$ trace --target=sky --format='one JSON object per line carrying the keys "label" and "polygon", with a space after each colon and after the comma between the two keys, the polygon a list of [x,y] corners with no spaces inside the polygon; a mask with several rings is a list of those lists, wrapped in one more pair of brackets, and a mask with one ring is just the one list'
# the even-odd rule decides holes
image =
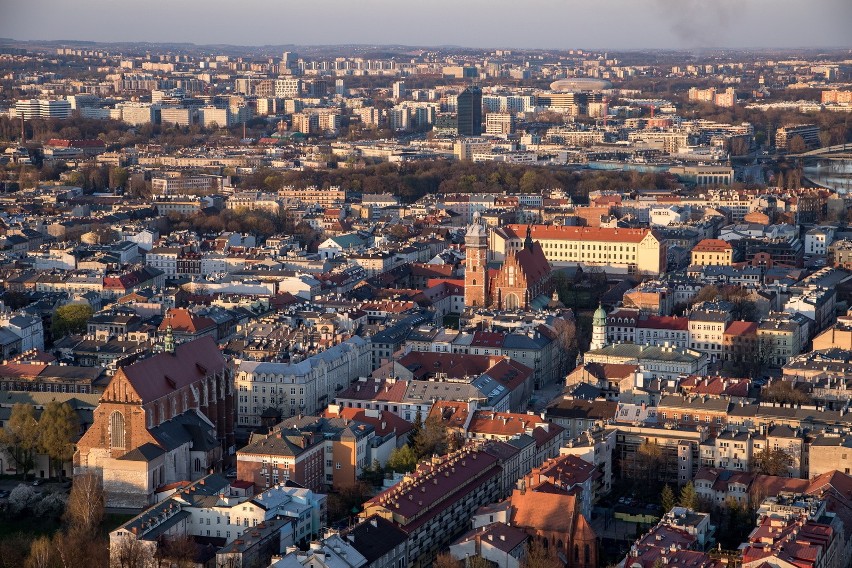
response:
{"label": "sky", "polygon": [[82,40],[108,42],[185,42],[202,44],[259,45],[395,44],[417,46],[452,45],[487,48],[606,49],[672,49],[764,47],[852,47],[852,0],[310,0],[23,0],[4,0],[0,5],[0,36],[20,40]]}

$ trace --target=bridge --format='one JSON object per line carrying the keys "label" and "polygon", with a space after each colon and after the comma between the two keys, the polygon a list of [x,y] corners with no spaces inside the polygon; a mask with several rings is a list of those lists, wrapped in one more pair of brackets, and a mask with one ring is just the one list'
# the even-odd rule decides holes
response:
{"label": "bridge", "polygon": [[796,158],[802,158],[845,159],[852,159],[852,142],[843,144],[825,147],[798,154],[788,154],[787,157]]}

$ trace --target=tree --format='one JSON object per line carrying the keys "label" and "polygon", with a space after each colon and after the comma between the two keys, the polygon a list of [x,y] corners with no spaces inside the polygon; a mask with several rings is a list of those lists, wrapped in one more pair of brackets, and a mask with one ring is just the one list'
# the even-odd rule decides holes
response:
{"label": "tree", "polygon": [[563,375],[571,371],[577,359],[578,348],[577,329],[576,321],[572,319],[567,319],[563,317],[553,319],[553,326],[556,333],[557,344],[560,348],[556,350],[560,356],[560,365],[559,374]]}
{"label": "tree", "polygon": [[562,568],[562,561],[557,557],[555,547],[548,547],[536,538],[530,542],[528,542],[525,556],[521,564],[522,568]]}
{"label": "tree", "polygon": [[125,188],[129,177],[128,171],[126,169],[119,167],[114,167],[109,170],[109,187],[114,189],[117,188]]}
{"label": "tree", "polygon": [[693,303],[697,304],[708,301],[712,301],[716,299],[719,295],[719,288],[716,286],[711,284],[703,287],[699,291],[693,299]]}
{"label": "tree", "polygon": [[110,547],[114,565],[118,568],[141,568],[147,565],[148,549],[133,535],[128,534],[116,539],[114,545]]}
{"label": "tree", "polygon": [[191,568],[195,566],[195,558],[197,554],[197,547],[195,542],[191,536],[185,535],[174,537],[161,539],[155,555],[155,559],[162,568]]}
{"label": "tree", "polygon": [[808,148],[802,136],[798,135],[794,135],[789,141],[788,146],[790,152],[796,154],[804,152]]}
{"label": "tree", "polygon": [[780,448],[776,450],[765,446],[762,451],[752,456],[749,466],[752,472],[776,476],[786,476],[789,472],[789,467],[792,462],[792,458],[787,452]]}
{"label": "tree", "polygon": [[9,534],[0,539],[0,568],[19,568],[26,564],[27,556],[32,537],[21,532]]}
{"label": "tree", "polygon": [[66,403],[51,401],[45,406],[38,424],[40,432],[39,441],[39,449],[49,457],[52,466],[61,474],[63,464],[70,461],[73,457],[74,451],[74,445],[73,441],[79,431],[78,418],[73,409]]}
{"label": "tree", "polygon": [[676,504],[675,496],[670,486],[667,483],[661,491],[661,505],[664,511],[665,512],[669,512]]}
{"label": "tree", "polygon": [[94,473],[84,473],[75,476],[65,512],[65,519],[69,526],[85,534],[93,534],[97,531],[104,516],[104,495],[101,477]]}
{"label": "tree", "polygon": [[699,506],[699,498],[692,481],[689,481],[681,490],[678,505],[682,507],[694,510],[698,510]]}
{"label": "tree", "polygon": [[637,480],[651,482],[659,479],[659,472],[662,462],[662,448],[655,442],[651,442],[646,438],[637,450],[635,458],[635,467]]}
{"label": "tree", "polygon": [[88,320],[93,316],[93,309],[87,304],[67,304],[56,309],[53,315],[51,328],[54,338],[63,337],[68,334],[83,333],[86,331]]}
{"label": "tree", "polygon": [[448,439],[446,426],[438,416],[433,416],[428,418],[420,431],[413,440],[413,448],[419,459],[436,455],[443,455],[447,453],[448,447]]}
{"label": "tree", "polygon": [[30,485],[21,483],[12,490],[8,498],[8,504],[10,512],[14,515],[18,515],[25,510],[33,506],[38,500],[38,494]]}
{"label": "tree", "polygon": [[50,538],[46,536],[42,536],[32,542],[30,549],[30,553],[26,563],[27,568],[50,568],[54,562],[54,550]]}
{"label": "tree", "polygon": [[433,568],[463,568],[463,563],[455,558],[449,553],[441,553],[443,554],[438,554],[435,560],[432,564]]}
{"label": "tree", "polygon": [[798,390],[794,387],[792,382],[781,379],[772,380],[761,392],[761,401],[790,404],[807,404],[813,401],[808,394]]}
{"label": "tree", "polygon": [[418,409],[415,415],[415,418],[412,424],[412,429],[409,433],[408,440],[409,445],[414,446],[414,441],[420,433],[423,427],[423,421],[421,411]]}
{"label": "tree", "polygon": [[34,406],[22,403],[18,403],[13,406],[11,414],[5,429],[0,430],[0,443],[5,447],[15,463],[16,470],[26,478],[29,471],[34,467],[35,459],[35,452],[38,448],[39,438],[38,423],[35,417],[35,410]]}
{"label": "tree", "polygon": [[386,465],[387,469],[399,473],[406,473],[414,471],[418,460],[417,456],[413,448],[406,444],[398,448],[396,448],[391,452]]}

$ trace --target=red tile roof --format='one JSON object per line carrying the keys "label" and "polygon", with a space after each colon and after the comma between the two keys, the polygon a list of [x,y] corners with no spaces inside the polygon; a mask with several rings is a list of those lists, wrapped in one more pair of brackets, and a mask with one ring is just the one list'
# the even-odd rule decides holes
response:
{"label": "red tile roof", "polygon": [[167,313],[158,329],[160,331],[164,331],[170,326],[174,332],[189,334],[198,334],[216,328],[216,323],[212,319],[205,316],[199,316],[184,308],[170,308]]}
{"label": "red tile roof", "polygon": [[651,315],[643,319],[640,319],[637,324],[637,328],[657,329],[683,331],[688,330],[689,319],[685,317],[667,316],[659,316]]}
{"label": "red tile roof", "polygon": [[694,246],[692,250],[695,252],[719,252],[732,251],[732,248],[731,244],[723,240],[717,239],[703,239]]}
{"label": "red tile roof", "polygon": [[368,415],[368,411],[364,409],[350,408],[346,407],[340,409],[338,416],[350,420],[372,425],[377,436],[384,436],[391,433],[395,433],[397,437],[403,436],[413,429],[413,425],[409,422],[401,418],[392,412],[378,411],[378,416],[372,416]]}
{"label": "red tile roof", "polygon": [[[626,242],[639,243],[653,231],[649,229],[601,228],[591,227],[537,225],[531,225],[531,236],[533,240],[573,240],[595,242]],[[502,228],[510,238],[525,238],[528,225],[512,224]]]}
{"label": "red tile roof", "polygon": [[733,336],[756,335],[758,326],[756,322],[738,321],[732,321],[725,330],[723,334]]}

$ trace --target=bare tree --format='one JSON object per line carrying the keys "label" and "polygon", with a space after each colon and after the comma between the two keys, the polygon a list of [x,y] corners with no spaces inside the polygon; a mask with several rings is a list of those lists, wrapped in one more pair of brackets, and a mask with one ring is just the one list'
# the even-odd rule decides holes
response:
{"label": "bare tree", "polygon": [[75,476],[65,513],[65,518],[71,527],[88,534],[93,534],[98,528],[104,517],[104,495],[101,477],[94,473],[85,473]]}
{"label": "bare tree", "polygon": [[147,560],[149,553],[148,549],[137,539],[131,535],[126,535],[116,540],[111,547],[111,568],[145,568],[148,563]]}
{"label": "bare tree", "polygon": [[162,539],[155,553],[155,558],[159,566],[166,568],[190,568],[195,566],[195,559],[197,552],[197,547],[193,539],[187,535],[183,535],[173,538],[166,538]]}
{"label": "bare tree", "polygon": [[54,549],[49,537],[42,536],[32,542],[29,556],[27,560],[27,568],[48,568],[53,565]]}

